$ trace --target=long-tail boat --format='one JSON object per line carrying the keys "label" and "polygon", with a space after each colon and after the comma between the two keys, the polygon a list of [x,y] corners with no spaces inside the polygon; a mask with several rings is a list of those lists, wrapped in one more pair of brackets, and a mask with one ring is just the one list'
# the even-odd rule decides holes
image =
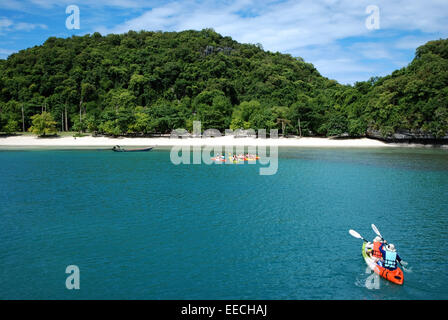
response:
{"label": "long-tail boat", "polygon": [[124,148],[118,145],[115,146],[111,149],[116,152],[143,152],[150,151],[154,148],[153,147],[139,148]]}

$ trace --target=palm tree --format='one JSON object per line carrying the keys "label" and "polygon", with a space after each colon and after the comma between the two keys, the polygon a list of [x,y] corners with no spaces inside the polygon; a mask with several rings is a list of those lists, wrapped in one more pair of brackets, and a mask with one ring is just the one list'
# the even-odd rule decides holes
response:
{"label": "palm tree", "polygon": [[282,136],[284,136],[286,127],[286,124],[290,124],[291,123],[290,120],[281,118],[277,118],[277,124],[281,123],[282,125]]}

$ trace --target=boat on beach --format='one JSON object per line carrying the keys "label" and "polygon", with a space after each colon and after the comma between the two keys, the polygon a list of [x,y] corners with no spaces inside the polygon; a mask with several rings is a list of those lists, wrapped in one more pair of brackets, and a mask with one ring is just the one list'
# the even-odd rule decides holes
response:
{"label": "boat on beach", "polygon": [[154,148],[153,147],[139,148],[124,148],[118,145],[115,146],[111,149],[116,152],[145,152],[150,151]]}

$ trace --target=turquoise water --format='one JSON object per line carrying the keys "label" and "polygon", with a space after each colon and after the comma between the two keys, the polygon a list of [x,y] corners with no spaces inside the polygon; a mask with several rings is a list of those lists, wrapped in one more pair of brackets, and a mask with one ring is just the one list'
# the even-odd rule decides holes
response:
{"label": "turquoise water", "polygon": [[[146,153],[116,153],[108,151],[0,151],[0,299],[448,299],[447,250],[448,228],[448,150],[387,148],[378,149],[281,149],[277,175],[259,176],[259,165],[172,165],[168,151],[156,150]],[[375,223],[387,239],[395,244],[401,257],[409,263],[404,286],[397,286],[381,279],[379,289],[368,289],[365,284],[369,275],[361,255],[361,241],[350,236],[347,229],[353,228],[369,239],[374,238],[370,223]],[[76,264],[80,270],[80,290],[67,290],[65,267]]]}

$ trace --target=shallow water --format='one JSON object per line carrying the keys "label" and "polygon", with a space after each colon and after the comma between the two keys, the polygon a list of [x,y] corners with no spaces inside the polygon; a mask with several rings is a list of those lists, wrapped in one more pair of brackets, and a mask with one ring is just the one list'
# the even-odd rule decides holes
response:
{"label": "shallow water", "polygon": [[[0,157],[0,299],[448,299],[448,283],[446,247],[448,237],[448,150],[392,148],[368,149],[297,149],[281,149],[277,175],[259,176],[260,165],[172,165],[168,152],[155,150],[147,153],[117,153],[106,151],[1,151]],[[367,238],[374,238],[370,223],[375,223],[387,239],[395,244],[401,257],[409,263],[403,286],[397,286],[381,279],[379,289],[368,289],[366,285],[369,275],[361,255],[361,241],[350,236],[347,229],[353,228]],[[65,268],[73,264],[79,266],[81,273],[81,290],[67,290]]]}

